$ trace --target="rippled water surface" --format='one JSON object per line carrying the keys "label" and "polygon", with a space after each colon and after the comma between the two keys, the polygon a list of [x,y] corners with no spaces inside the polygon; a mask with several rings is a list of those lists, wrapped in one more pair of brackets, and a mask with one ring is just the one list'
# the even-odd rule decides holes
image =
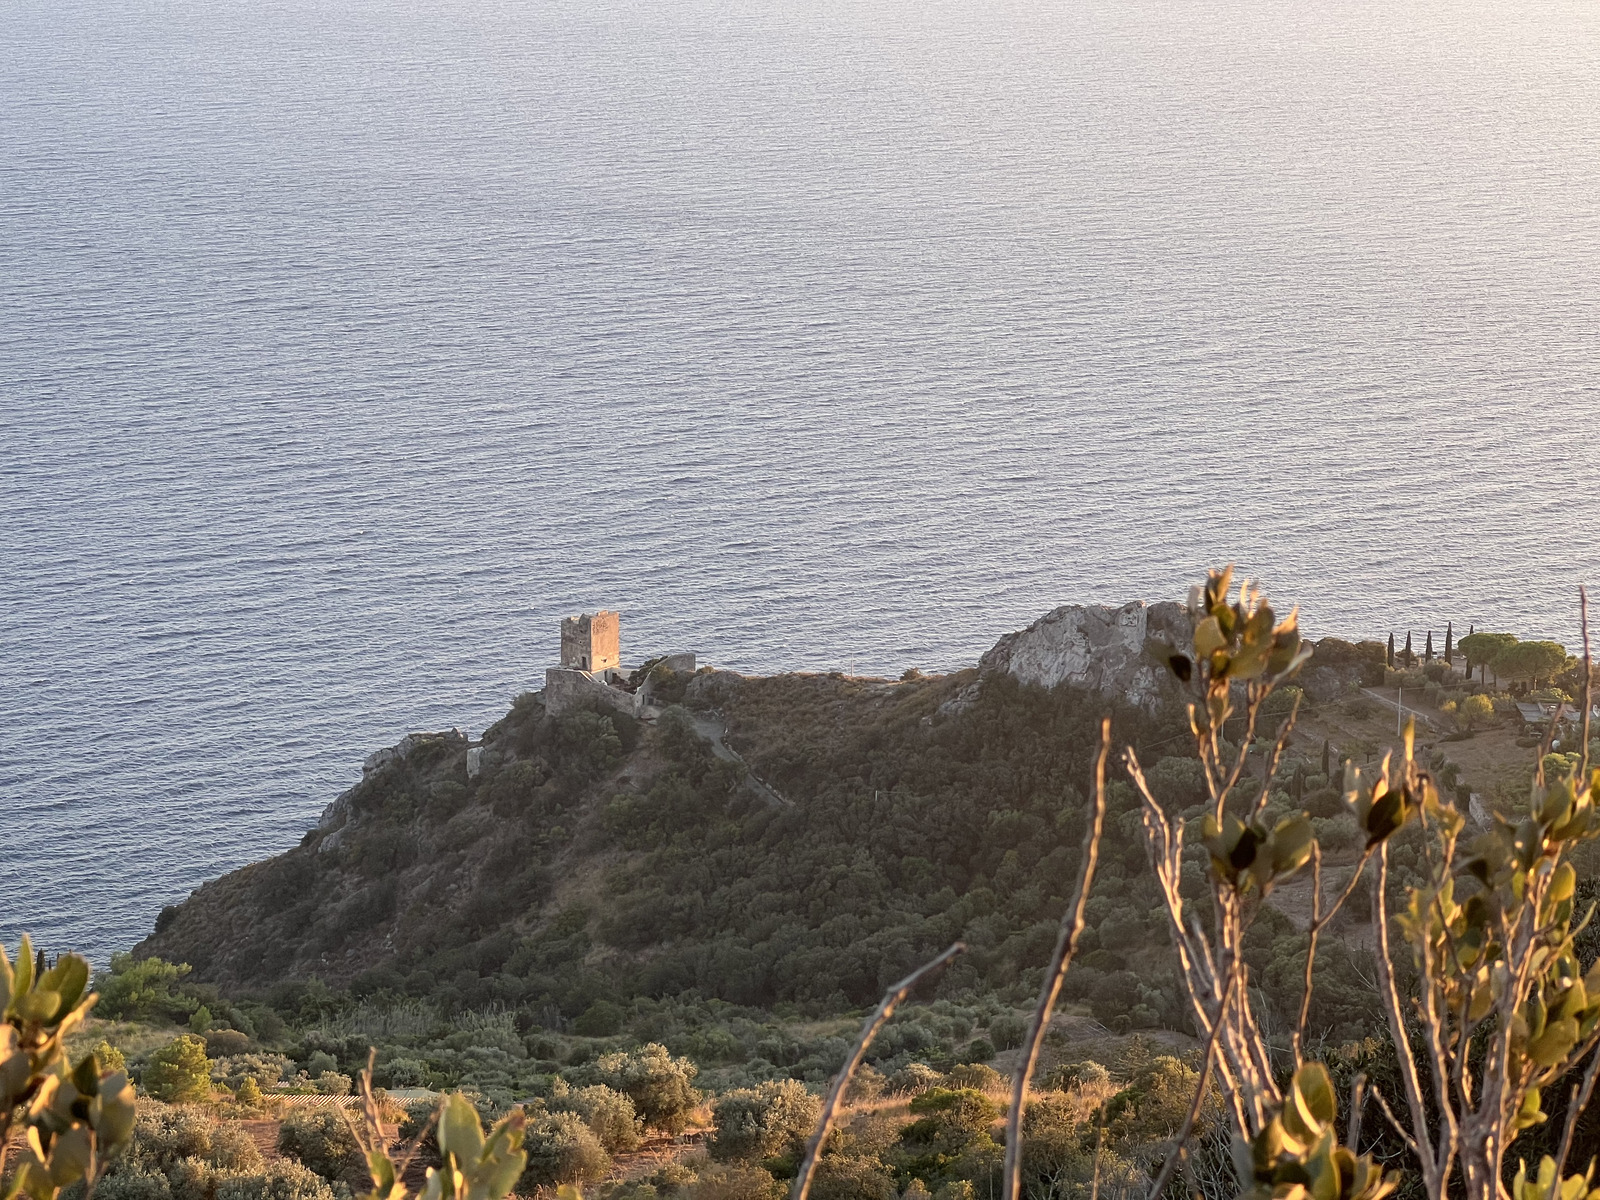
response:
{"label": "rippled water surface", "polygon": [[603,604],[624,611],[625,656],[685,647],[738,670],[950,668],[1059,602],[1176,596],[1206,563],[1234,558],[1304,605],[1312,631],[1366,635],[1470,621],[1574,640],[1574,584],[1600,575],[1594,420],[1600,409],[1600,12],[1593,4],[1088,0],[1066,3],[534,0],[11,0],[0,32],[0,939],[26,928],[104,959],[205,878],[290,846],[371,750],[414,728],[485,727],[554,657],[559,616]]}

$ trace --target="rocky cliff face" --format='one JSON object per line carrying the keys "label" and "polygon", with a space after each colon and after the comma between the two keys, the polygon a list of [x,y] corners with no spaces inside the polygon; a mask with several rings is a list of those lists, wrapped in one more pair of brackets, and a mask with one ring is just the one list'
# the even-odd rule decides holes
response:
{"label": "rocky cliff face", "polygon": [[1173,654],[1191,654],[1192,623],[1185,605],[1173,602],[1147,603],[1137,600],[1118,607],[1073,605],[1059,607],[1022,631],[1005,635],[979,662],[982,673],[1006,672],[1023,682],[1051,688],[1063,684],[1121,699],[1152,712],[1165,700],[1178,698],[1181,688],[1168,663]]}

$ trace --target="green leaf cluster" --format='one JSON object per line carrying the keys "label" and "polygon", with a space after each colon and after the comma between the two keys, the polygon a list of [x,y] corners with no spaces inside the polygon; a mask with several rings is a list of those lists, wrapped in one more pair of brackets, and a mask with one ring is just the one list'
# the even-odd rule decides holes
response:
{"label": "green leaf cluster", "polygon": [[25,1132],[20,1161],[5,1192],[6,1200],[24,1195],[33,1200],[53,1200],[60,1189],[84,1179],[93,1185],[111,1156],[130,1139],[135,1117],[134,1091],[124,1072],[103,1072],[93,1053],[71,1065],[65,1052],[64,1038],[81,1024],[97,997],[87,993],[90,969],[81,956],[65,954],[54,967],[36,975],[32,942],[24,935],[14,967],[0,946],[0,1146],[4,1144],[19,1123]]}
{"label": "green leaf cluster", "polygon": [[1336,1134],[1337,1100],[1328,1071],[1320,1063],[1309,1062],[1296,1072],[1291,1081],[1281,1110],[1249,1145],[1235,1145],[1235,1168],[1241,1180],[1248,1181],[1240,1200],[1380,1200],[1399,1186],[1399,1173],[1387,1173],[1368,1155],[1358,1155],[1338,1142]]}
{"label": "green leaf cluster", "polygon": [[1190,607],[1195,616],[1194,649],[1210,680],[1246,682],[1264,677],[1285,677],[1310,657],[1310,647],[1303,646],[1295,612],[1279,623],[1273,609],[1248,582],[1241,586],[1237,600],[1231,598],[1233,574],[1232,566],[1210,572],[1206,583],[1192,593]]}
{"label": "green leaf cluster", "polygon": [[1296,872],[1310,857],[1315,839],[1309,818],[1302,811],[1284,816],[1269,830],[1257,819],[1247,823],[1231,813],[1225,813],[1220,823],[1212,813],[1205,814],[1202,826],[1202,842],[1210,853],[1213,873],[1243,893],[1255,888],[1264,896],[1276,884]]}

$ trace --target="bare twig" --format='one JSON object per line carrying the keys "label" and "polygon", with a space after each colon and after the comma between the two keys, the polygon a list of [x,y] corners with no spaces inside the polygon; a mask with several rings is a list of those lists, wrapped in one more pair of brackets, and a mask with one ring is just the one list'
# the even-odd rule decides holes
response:
{"label": "bare twig", "polygon": [[1312,848],[1313,882],[1312,889],[1312,916],[1309,925],[1309,941],[1304,973],[1303,990],[1296,1026],[1291,1039],[1292,1055],[1296,1072],[1303,1066],[1302,1047],[1305,1029],[1308,1019],[1313,986],[1313,973],[1317,942],[1321,927],[1322,867],[1322,857],[1320,843],[1313,841]]}
{"label": "bare twig", "polygon": [[1351,1153],[1359,1155],[1359,1144],[1364,1108],[1367,1077],[1364,1073],[1358,1072],[1351,1085],[1351,1113],[1347,1127],[1347,1146]]}
{"label": "bare twig", "polygon": [[[1184,1120],[1177,1134],[1173,1150],[1169,1153],[1148,1194],[1151,1200],[1157,1200],[1169,1184],[1208,1092],[1217,1049],[1217,1037],[1224,1023],[1219,1012],[1219,1018],[1213,1026],[1207,1042],[1204,1060],[1197,1087]],[[1235,986],[1234,973],[1230,970],[1223,992],[1225,1005]]]}
{"label": "bare twig", "polygon": [[1419,1148],[1417,1143],[1397,1120],[1380,1090],[1374,1085],[1371,1093],[1378,1103],[1390,1125],[1415,1156],[1422,1160],[1422,1152]]}
{"label": "bare twig", "polygon": [[1416,1134],[1415,1140],[1400,1129],[1380,1092],[1374,1087],[1373,1092],[1389,1119],[1416,1154],[1424,1177],[1424,1183],[1430,1196],[1438,1196],[1437,1180],[1439,1173],[1426,1120],[1426,1109],[1395,981],[1391,957],[1386,893],[1388,874],[1388,845],[1386,840],[1378,848],[1376,875],[1373,892],[1373,922],[1377,932],[1376,962],[1380,985],[1380,996],[1396,1047],[1397,1057]]}
{"label": "bare twig", "polygon": [[1272,746],[1264,762],[1262,788],[1251,811],[1252,820],[1258,818],[1265,809],[1270,799],[1271,785],[1283,753],[1297,720],[1301,697],[1297,696],[1293,701],[1290,711],[1278,729]]}
{"label": "bare twig", "polygon": [[832,1128],[850,1082],[875,1035],[893,1014],[896,1008],[922,979],[966,950],[965,944],[959,941],[891,987],[874,1013],[867,1018],[859,1038],[825,1100],[817,1126],[807,1144],[806,1153],[796,1177],[791,1194],[793,1200],[806,1200],[821,1150]]}
{"label": "bare twig", "polygon": [[1587,589],[1580,585],[1579,591],[1581,623],[1584,649],[1584,679],[1582,691],[1582,741],[1580,778],[1587,778],[1589,771],[1589,736],[1590,732],[1592,661],[1588,619]]}
{"label": "bare twig", "polygon": [[1079,876],[1072,903],[1063,916],[1051,963],[1043,981],[1036,1010],[1014,1073],[1010,1111],[1007,1118],[1006,1146],[1002,1191],[1002,1200],[1017,1200],[1020,1190],[1022,1121],[1025,1098],[1037,1062],[1040,1046],[1067,970],[1075,954],[1084,925],[1085,906],[1096,869],[1106,807],[1106,766],[1111,744],[1111,721],[1102,719],[1100,746],[1094,766],[1095,798],[1091,820],[1084,839]]}
{"label": "bare twig", "polygon": [[1573,1088],[1575,1095],[1570,1098],[1559,1154],[1557,1158],[1556,1185],[1558,1189],[1563,1177],[1574,1137],[1578,1118],[1589,1102],[1600,1070],[1600,1053],[1595,1053],[1584,1076],[1581,1088]]}
{"label": "bare twig", "polygon": [[[388,1158],[388,1146],[382,1132],[382,1114],[372,1089],[372,1077],[376,1053],[375,1047],[370,1047],[367,1065],[357,1078],[362,1119],[360,1123],[352,1118],[348,1109],[341,1106],[339,1110],[366,1161],[370,1162],[374,1153]],[[422,1142],[438,1119],[440,1107],[436,1106],[423,1126],[401,1150],[398,1160],[392,1160],[395,1180],[401,1179],[419,1150]],[[380,1182],[374,1176],[374,1183]]]}

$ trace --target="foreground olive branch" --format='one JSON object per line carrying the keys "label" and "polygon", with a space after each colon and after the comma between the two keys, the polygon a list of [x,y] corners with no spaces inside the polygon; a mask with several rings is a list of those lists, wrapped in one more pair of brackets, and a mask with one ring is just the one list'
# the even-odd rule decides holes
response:
{"label": "foreground olive branch", "polygon": [[1108,717],[1102,721],[1099,751],[1095,759],[1093,808],[1080,857],[1080,869],[1075,893],[1063,919],[1052,959],[1046,970],[1035,1012],[1014,1070],[1010,1107],[1007,1117],[1006,1149],[1001,1192],[1002,1200],[1017,1200],[1020,1194],[1022,1122],[1025,1101],[1051,1015],[1067,971],[1076,952],[1084,925],[1084,912],[1097,865],[1106,809],[1105,771],[1111,744],[1111,723]]}

